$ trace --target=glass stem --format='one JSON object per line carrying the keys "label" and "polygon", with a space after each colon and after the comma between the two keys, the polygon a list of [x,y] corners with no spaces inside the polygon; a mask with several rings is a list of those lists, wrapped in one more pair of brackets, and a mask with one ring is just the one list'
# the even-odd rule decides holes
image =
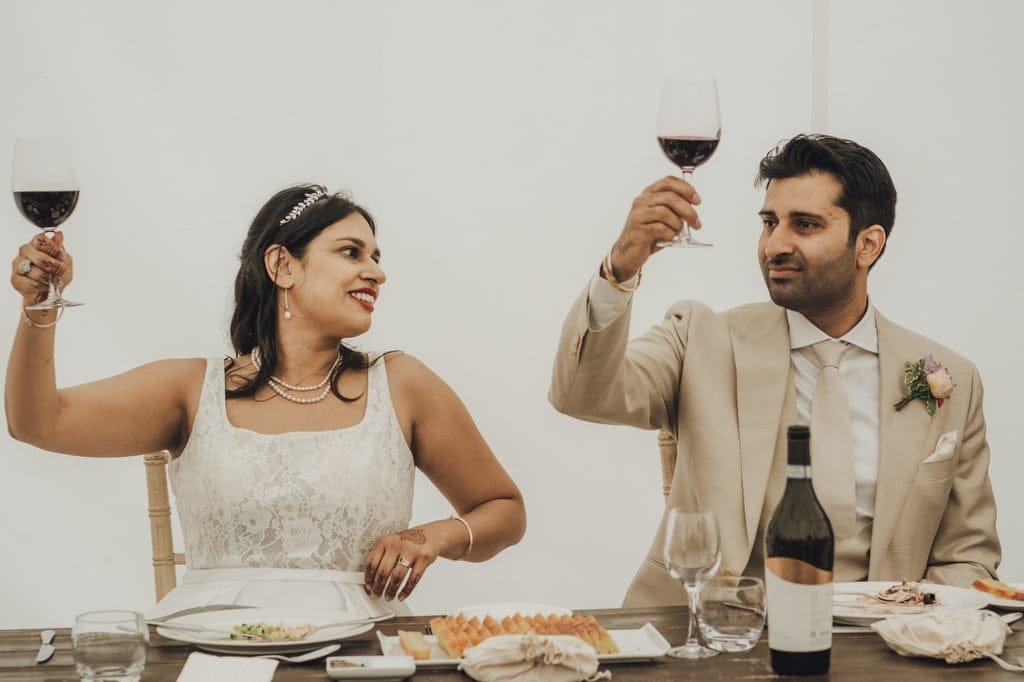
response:
{"label": "glass stem", "polygon": [[[52,301],[59,300],[61,297],[61,289],[59,279],[57,273],[51,273],[48,275],[49,293],[47,300]],[[49,240],[53,240],[56,232],[54,229],[44,229],[43,232],[45,237]]]}
{"label": "glass stem", "polygon": [[695,636],[696,626],[697,588],[697,583],[688,581],[683,583],[688,597],[688,610],[689,614],[688,623],[688,633],[686,645],[690,645],[699,644]]}
{"label": "glass stem", "polygon": [[[689,223],[684,221],[683,230],[682,234],[677,238],[684,241],[691,242],[693,239],[690,229]],[[688,183],[691,183],[692,169],[684,169],[682,171],[682,179]]]}

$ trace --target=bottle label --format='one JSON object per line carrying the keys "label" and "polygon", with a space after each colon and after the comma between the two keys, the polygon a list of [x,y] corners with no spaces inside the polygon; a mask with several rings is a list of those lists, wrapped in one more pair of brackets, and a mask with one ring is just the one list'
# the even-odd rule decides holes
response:
{"label": "bottle label", "polygon": [[787,467],[787,478],[790,479],[806,480],[811,478],[811,469],[809,465],[795,465],[789,464]]}
{"label": "bottle label", "polygon": [[823,570],[805,562],[785,557],[770,557],[766,563],[766,583],[769,645],[771,649],[787,652],[801,652],[820,651],[831,648],[833,595],[832,572]]}

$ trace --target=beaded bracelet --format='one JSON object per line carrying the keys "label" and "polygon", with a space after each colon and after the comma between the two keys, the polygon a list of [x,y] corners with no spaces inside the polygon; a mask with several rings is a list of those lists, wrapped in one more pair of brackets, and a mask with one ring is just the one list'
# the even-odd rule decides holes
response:
{"label": "beaded bracelet", "polygon": [[58,309],[57,317],[52,322],[46,323],[38,323],[32,320],[28,315],[26,310],[22,307],[22,312],[25,325],[34,328],[45,329],[54,327],[63,315],[64,310],[63,306]]}
{"label": "beaded bracelet", "polygon": [[472,551],[474,542],[473,532],[467,521],[458,515],[452,515],[449,520],[455,520],[461,522],[465,527],[469,536],[469,541],[468,546],[464,554],[456,559],[456,561],[466,559]]}
{"label": "beaded bracelet", "polygon": [[611,252],[609,252],[602,264],[602,276],[615,288],[624,292],[633,292],[637,290],[642,280],[642,267],[634,276],[637,282],[631,287],[627,287],[615,277],[611,260]]}

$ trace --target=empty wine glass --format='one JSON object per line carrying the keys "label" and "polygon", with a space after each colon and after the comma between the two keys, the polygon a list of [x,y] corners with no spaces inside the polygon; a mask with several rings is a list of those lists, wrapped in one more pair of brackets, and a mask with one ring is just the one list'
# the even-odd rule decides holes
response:
{"label": "empty wine glass", "polygon": [[[74,212],[79,194],[79,186],[73,171],[66,144],[58,139],[18,139],[15,143],[13,158],[12,179],[12,188],[16,205],[24,217],[42,230],[47,238],[52,238],[58,227]],[[62,297],[59,278],[52,274],[49,279],[49,295],[43,302],[25,306],[25,310],[49,310],[78,306],[83,304]]]}
{"label": "empty wine glass", "polygon": [[698,631],[696,617],[697,597],[701,582],[715,574],[721,561],[718,526],[715,514],[711,511],[695,512],[680,508],[675,508],[669,511],[664,539],[664,558],[670,575],[681,582],[688,596],[689,622],[687,641],[682,645],[669,650],[666,655],[673,657],[695,659],[711,657],[720,653],[702,645],[695,635]]}
{"label": "empty wine glass", "polygon": [[[689,182],[694,169],[701,165],[713,155],[720,141],[721,127],[717,87],[714,80],[690,81],[666,79],[662,88],[657,127],[658,142],[667,158],[681,169],[683,179]],[[701,242],[693,237],[689,225],[684,223],[682,232],[671,241],[659,242],[657,246],[690,247],[711,247],[711,243]]]}

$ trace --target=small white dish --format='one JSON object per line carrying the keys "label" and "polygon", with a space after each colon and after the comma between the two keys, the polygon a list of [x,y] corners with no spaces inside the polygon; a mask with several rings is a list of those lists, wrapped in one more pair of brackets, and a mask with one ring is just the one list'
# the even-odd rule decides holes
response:
{"label": "small white dish", "polygon": [[330,679],[373,680],[379,682],[397,682],[405,679],[417,672],[413,657],[396,655],[386,656],[331,656],[326,659],[326,672]]}
{"label": "small white dish", "polygon": [[[1024,600],[1019,600],[1003,598],[996,595],[972,588],[972,590],[984,596],[988,601],[989,605],[1001,609],[1015,611],[1024,611]],[[1024,583],[1018,582],[1009,582],[1008,585],[1019,590],[1024,590]]]}

